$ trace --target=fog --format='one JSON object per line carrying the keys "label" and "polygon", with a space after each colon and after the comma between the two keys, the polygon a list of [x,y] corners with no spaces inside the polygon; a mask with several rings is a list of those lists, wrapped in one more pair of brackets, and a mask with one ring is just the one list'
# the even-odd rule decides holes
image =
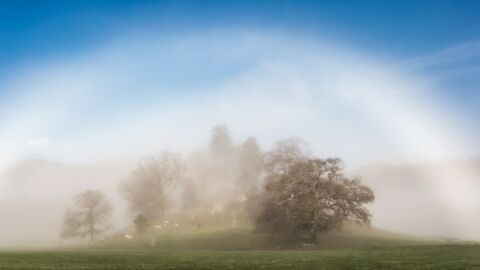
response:
{"label": "fog", "polygon": [[126,176],[134,166],[136,162],[108,162],[93,164],[67,164],[54,161],[34,159],[21,162],[6,171],[1,178],[5,185],[2,191],[2,212],[10,218],[3,219],[1,225],[1,237],[3,245],[10,246],[30,246],[37,247],[63,244],[59,239],[59,234],[64,212],[71,203],[71,199],[75,194],[88,189],[98,189],[103,191],[115,205],[116,210],[113,217],[113,222],[116,228],[127,226],[130,221],[125,210],[125,203],[118,194],[118,181]]}
{"label": "fog", "polygon": [[[480,222],[480,213],[469,206],[478,204],[478,188],[472,191],[471,187],[478,187],[480,174],[479,160],[425,163],[379,164],[368,166],[349,172],[349,174],[362,177],[364,183],[375,191],[376,201],[368,207],[372,213],[373,227],[414,235],[467,240],[480,240],[480,234],[477,229]],[[2,212],[5,216],[1,224],[1,231],[2,246],[17,246],[38,247],[64,245],[72,242],[59,239],[59,232],[65,208],[71,203],[72,196],[81,191],[88,189],[100,189],[114,203],[115,209],[112,221],[115,228],[110,233],[123,231],[131,225],[132,216],[127,212],[127,203],[118,191],[119,180],[124,179],[135,166],[135,162],[116,162],[81,165],[76,165],[44,160],[29,160],[18,164],[3,175],[2,179],[6,184],[2,198]],[[229,194],[224,187],[211,183],[207,189],[202,191],[203,202],[211,200],[211,204],[222,201],[218,192],[224,191],[225,195]],[[181,205],[172,205],[172,208],[181,209]],[[196,183],[196,185],[207,185],[209,183]],[[450,183],[450,179],[455,179],[454,184]]]}
{"label": "fog", "polygon": [[376,196],[376,202],[370,206],[373,217],[373,224],[379,227],[415,235],[424,235],[436,237],[469,240],[478,240],[480,236],[477,228],[480,223],[480,215],[474,206],[479,204],[480,177],[479,160],[453,160],[449,161],[390,164],[377,164],[361,168],[352,174],[362,176],[366,184],[374,189]]}
{"label": "fog", "polygon": [[[136,35],[118,39],[84,54],[35,64],[15,71],[15,79],[3,81],[2,86],[22,93],[1,109],[0,144],[0,164],[2,168],[0,179],[0,246],[48,246],[66,244],[58,237],[63,215],[75,193],[90,189],[99,189],[114,203],[113,233],[125,231],[133,222],[118,186],[143,159],[161,154],[165,150],[180,153],[187,166],[187,173],[201,189],[202,204],[210,206],[230,195],[237,168],[222,159],[206,172],[201,162],[212,164],[207,151],[212,127],[223,123],[229,128],[233,144],[239,147],[248,137],[255,137],[262,152],[268,151],[277,141],[293,136],[306,140],[315,155],[322,158],[339,157],[345,161],[348,174],[362,179],[375,192],[376,200],[370,206],[374,227],[415,235],[480,240],[480,211],[480,162],[471,158],[478,155],[478,143],[469,127],[451,105],[437,93],[438,87],[428,76],[398,59],[387,59],[324,39],[313,39],[290,33],[246,32],[237,30],[185,34],[178,36]],[[172,209],[180,209],[180,195],[172,191]]]}

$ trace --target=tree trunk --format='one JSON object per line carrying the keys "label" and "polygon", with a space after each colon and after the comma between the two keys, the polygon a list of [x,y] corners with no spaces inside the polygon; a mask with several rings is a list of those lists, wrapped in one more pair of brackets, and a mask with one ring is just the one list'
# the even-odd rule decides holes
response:
{"label": "tree trunk", "polygon": [[316,244],[317,242],[317,231],[315,230],[311,230],[310,233],[310,239],[313,244]]}
{"label": "tree trunk", "polygon": [[232,224],[232,228],[236,228],[237,226],[237,215],[236,210],[233,210],[233,215]]}
{"label": "tree trunk", "polygon": [[156,238],[157,237],[153,236],[151,238],[151,244],[150,242],[151,246],[151,247],[155,247],[156,245]]}
{"label": "tree trunk", "polygon": [[94,240],[94,224],[93,213],[93,209],[90,209],[89,216],[89,230],[90,242],[93,242]]}

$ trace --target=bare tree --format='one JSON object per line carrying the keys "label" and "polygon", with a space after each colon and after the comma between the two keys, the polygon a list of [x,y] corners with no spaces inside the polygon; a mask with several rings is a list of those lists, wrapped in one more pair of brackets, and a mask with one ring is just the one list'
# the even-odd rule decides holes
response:
{"label": "bare tree", "polygon": [[250,137],[240,146],[239,157],[239,161],[237,181],[237,190],[246,196],[255,194],[258,190],[260,177],[263,168],[262,159],[262,154],[255,138]]}
{"label": "bare tree", "polygon": [[182,182],[182,194],[181,192],[182,200],[182,206],[183,210],[191,210],[195,208],[199,207],[200,201],[199,191],[197,186],[195,182],[194,182],[189,179],[184,179]]}
{"label": "bare tree", "polygon": [[227,127],[222,125],[218,125],[213,127],[209,145],[207,171],[208,183],[212,192],[219,194],[234,190],[235,186],[237,171],[238,167],[237,150],[231,139],[229,131]]}
{"label": "bare tree", "polygon": [[128,202],[131,213],[134,215],[142,214],[149,222],[153,221],[163,215],[168,205],[168,199],[166,191],[176,185],[182,176],[184,168],[180,155],[168,152],[164,152],[159,158],[148,158],[139,163],[136,169],[132,172],[128,178],[121,182],[120,187],[120,191]]}
{"label": "bare tree", "polygon": [[339,227],[347,220],[363,223],[370,223],[370,214],[363,204],[374,201],[374,193],[367,187],[362,185],[358,179],[349,179],[342,174],[343,166],[340,159],[312,159],[295,163],[288,171],[284,173],[275,181],[267,183],[265,190],[264,210],[256,222],[259,229],[273,234],[292,235],[301,235],[308,232],[311,242],[316,242],[317,233]]}
{"label": "bare tree", "polygon": [[90,241],[94,241],[99,235],[110,229],[109,219],[113,210],[112,206],[103,193],[97,190],[88,190],[73,196],[73,207],[66,209],[62,228],[60,236],[64,238],[77,237],[84,238],[88,237]]}

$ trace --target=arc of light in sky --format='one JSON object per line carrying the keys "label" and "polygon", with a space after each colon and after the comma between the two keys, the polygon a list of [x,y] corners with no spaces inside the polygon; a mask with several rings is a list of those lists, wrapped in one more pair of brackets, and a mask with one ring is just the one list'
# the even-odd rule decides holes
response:
{"label": "arc of light in sky", "polygon": [[[318,41],[318,46],[290,40],[298,40],[296,36],[269,37],[264,39],[260,34],[218,34],[214,41],[200,35],[184,37],[189,42],[180,42],[176,39],[169,46],[181,45],[166,59],[175,59],[176,54],[184,65],[197,65],[200,70],[203,63],[189,63],[182,54],[186,52],[198,51],[197,46],[202,48],[202,57],[195,60],[212,58],[220,63],[217,67],[229,66],[229,61],[246,63],[247,69],[218,80],[228,83],[212,83],[214,91],[202,93],[202,98],[186,95],[187,99],[159,108],[138,108],[137,115],[128,119],[143,119],[142,123],[134,123],[130,120],[115,121],[97,130],[89,130],[90,135],[85,138],[80,134],[76,137],[64,138],[64,146],[58,158],[70,158],[66,154],[76,155],[84,151],[98,153],[84,146],[95,147],[101,146],[114,151],[120,145],[126,145],[132,141],[145,149],[152,148],[142,144],[155,144],[154,138],[164,138],[166,143],[186,139],[183,133],[189,125],[197,127],[210,118],[232,125],[239,124],[245,126],[237,128],[247,131],[263,130],[264,138],[278,138],[277,134],[271,134],[260,125],[270,120],[272,132],[282,132],[281,136],[288,136],[289,131],[299,132],[309,129],[311,137],[321,139],[326,127],[333,129],[339,128],[337,120],[321,115],[324,108],[318,108],[318,98],[325,99],[320,103],[335,115],[342,115],[342,110],[347,110],[353,115],[343,115],[338,119],[347,122],[337,134],[368,134],[369,130],[355,130],[350,128],[358,118],[357,113],[363,116],[364,121],[371,121],[387,131],[392,141],[400,146],[391,146],[395,151],[413,161],[441,159],[462,155],[462,151],[468,147],[457,145],[461,139],[448,134],[449,127],[433,105],[419,98],[424,94],[431,95],[431,91],[422,87],[418,82],[402,76],[391,69],[372,60]],[[2,127],[2,134],[9,134],[17,144],[7,145],[12,155],[32,152],[23,145],[32,137],[47,136],[54,130],[65,128],[71,110],[85,110],[79,100],[88,101],[106,93],[113,97],[116,89],[108,83],[118,84],[117,79],[126,80],[133,87],[137,86],[136,78],[124,78],[125,74],[141,74],[145,67],[165,69],[165,53],[160,50],[155,41],[140,41],[135,45],[116,44],[112,49],[107,49],[79,61],[70,61],[23,80],[24,87],[31,87],[33,95],[20,102],[21,106],[12,106],[9,115],[9,124]],[[376,147],[381,135],[371,135],[369,143],[371,152]],[[368,152],[369,146],[356,146],[354,142],[344,143],[361,152]],[[168,128],[152,125],[160,120],[170,124]],[[55,154],[57,142],[51,140],[52,147],[46,152]],[[238,121],[238,116],[241,112],[248,116],[249,121]],[[125,108],[114,108],[111,113],[123,115]],[[287,116],[291,114],[299,118],[273,119],[278,115]],[[269,118],[259,122],[254,115],[264,115]],[[139,129],[136,135],[131,132],[131,126]],[[225,111],[221,114],[211,108],[220,108]],[[164,117],[183,117],[175,121]],[[252,106],[252,97],[257,98],[256,105]],[[311,113],[319,118],[313,120]],[[335,154],[335,149],[330,149],[330,153]],[[322,151],[322,144],[316,151]],[[179,105],[186,110],[179,110]]]}

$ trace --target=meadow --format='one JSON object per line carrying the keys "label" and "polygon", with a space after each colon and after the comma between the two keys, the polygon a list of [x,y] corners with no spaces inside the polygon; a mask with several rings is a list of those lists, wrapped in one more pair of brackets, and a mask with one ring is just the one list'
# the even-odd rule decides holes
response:
{"label": "meadow", "polygon": [[0,269],[127,269],[480,269],[480,246],[474,245],[439,245],[437,246],[416,246],[321,250],[237,251],[209,251],[201,250],[193,251],[123,250],[81,250],[47,251],[8,251],[0,253]]}
{"label": "meadow", "polygon": [[[0,269],[152,269],[303,269],[480,269],[480,246],[475,243],[436,239],[420,239],[374,229],[350,227],[340,231],[335,231],[322,235],[317,246],[299,245],[280,243],[272,243],[268,238],[245,229],[218,230],[210,229],[196,231],[186,230],[155,232],[130,239],[121,238],[108,240],[96,244],[46,250],[10,250],[0,251]],[[156,246],[151,246],[151,237],[156,239]]]}

